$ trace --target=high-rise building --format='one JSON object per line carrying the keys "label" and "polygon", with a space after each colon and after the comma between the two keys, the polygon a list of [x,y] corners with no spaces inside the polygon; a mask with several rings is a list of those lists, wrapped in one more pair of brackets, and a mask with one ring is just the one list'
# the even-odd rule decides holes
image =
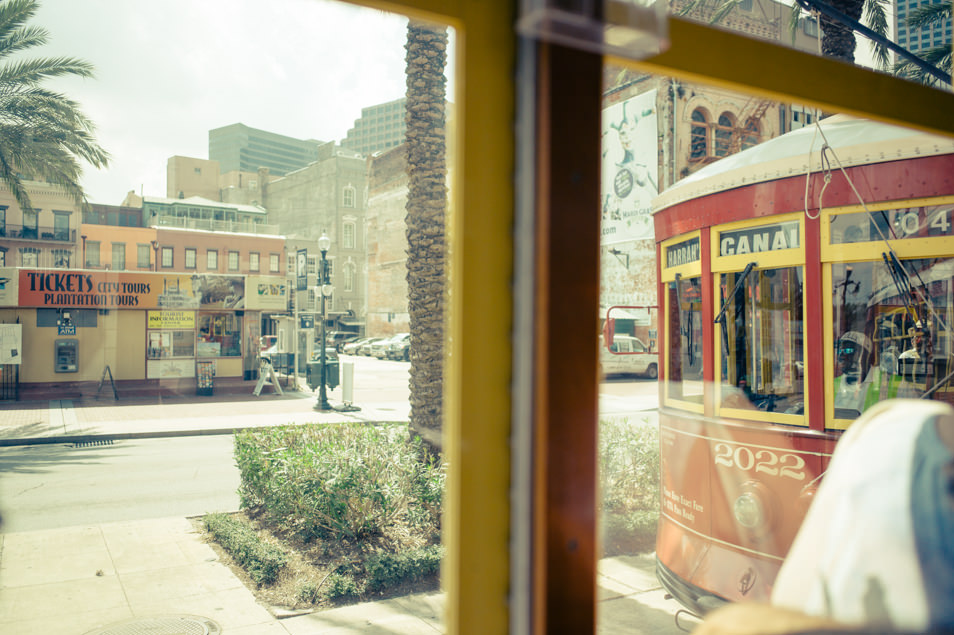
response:
{"label": "high-rise building", "polygon": [[404,142],[406,129],[405,116],[406,98],[396,100],[368,107],[362,109],[361,117],[355,121],[354,127],[348,130],[346,138],[341,141],[341,146],[366,155],[396,147]]}
{"label": "high-rise building", "polygon": [[268,168],[270,174],[280,176],[305,167],[317,159],[317,151],[322,142],[313,139],[303,140],[252,128],[240,123],[236,123],[209,131],[209,160],[219,162],[221,174],[236,171],[256,173],[262,167]]}
{"label": "high-rise building", "polygon": [[950,49],[952,41],[952,21],[950,17],[943,21],[928,28],[912,29],[907,26],[907,18],[914,11],[920,7],[929,5],[940,4],[950,0],[896,0],[895,23],[898,44],[911,52],[916,54],[935,47],[944,46]]}

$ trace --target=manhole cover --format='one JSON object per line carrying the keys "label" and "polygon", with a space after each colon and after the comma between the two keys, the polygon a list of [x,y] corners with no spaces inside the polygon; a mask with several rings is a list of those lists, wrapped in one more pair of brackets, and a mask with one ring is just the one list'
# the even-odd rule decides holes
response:
{"label": "manhole cover", "polygon": [[86,635],[219,635],[222,631],[221,627],[211,619],[197,616],[183,615],[174,615],[133,619],[107,626],[103,628],[88,632]]}

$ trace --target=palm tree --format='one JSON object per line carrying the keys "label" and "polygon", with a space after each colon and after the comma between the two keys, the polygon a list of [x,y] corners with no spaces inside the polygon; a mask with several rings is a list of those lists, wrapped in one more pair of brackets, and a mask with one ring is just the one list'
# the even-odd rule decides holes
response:
{"label": "palm tree", "polygon": [[445,253],[444,228],[446,203],[445,116],[445,77],[447,30],[443,27],[411,20],[408,26],[406,49],[406,137],[409,186],[406,207],[408,309],[410,321],[410,427],[433,451],[440,452],[442,423]]}
{"label": "palm tree", "polygon": [[43,88],[41,84],[45,79],[66,76],[93,77],[93,68],[88,62],[68,57],[56,57],[21,60],[13,59],[17,54],[46,43],[48,34],[45,29],[25,25],[37,12],[37,0],[6,0],[0,4],[0,135],[0,180],[9,187],[22,210],[33,209],[21,179],[28,178],[47,181],[60,186],[81,205],[86,201],[79,181],[82,171],[79,161],[83,160],[97,168],[108,165],[108,155],[95,141],[93,123],[80,111],[79,104],[58,93]]}
{"label": "palm tree", "polygon": [[[952,19],[952,4],[948,2],[941,2],[936,4],[922,5],[910,13],[906,20],[907,25],[910,31],[927,28],[943,23]],[[925,61],[950,75],[952,71],[952,52],[950,44],[925,49],[919,56]],[[900,60],[894,65],[894,70],[897,75],[931,85],[939,84],[938,79],[909,61]]]}

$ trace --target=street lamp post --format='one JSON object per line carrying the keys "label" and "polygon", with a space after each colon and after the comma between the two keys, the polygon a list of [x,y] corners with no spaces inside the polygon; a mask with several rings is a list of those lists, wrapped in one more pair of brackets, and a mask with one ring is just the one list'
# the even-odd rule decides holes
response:
{"label": "street lamp post", "polygon": [[158,271],[158,254],[159,244],[158,240],[152,240],[151,245],[154,251],[153,264],[154,271]]}
{"label": "street lamp post", "polygon": [[324,411],[333,410],[327,398],[326,385],[327,374],[326,363],[326,297],[331,291],[331,285],[328,276],[326,255],[332,241],[324,232],[317,242],[320,253],[320,264],[318,274],[318,286],[321,297],[320,314],[321,323],[320,334],[320,380],[318,401],[315,406],[316,410]]}

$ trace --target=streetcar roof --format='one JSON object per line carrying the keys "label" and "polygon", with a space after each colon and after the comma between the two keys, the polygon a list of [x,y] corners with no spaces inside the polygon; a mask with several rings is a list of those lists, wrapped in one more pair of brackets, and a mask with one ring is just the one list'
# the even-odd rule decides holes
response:
{"label": "streetcar roof", "polygon": [[898,160],[912,157],[954,153],[954,140],[887,124],[841,115],[835,115],[818,122],[821,132],[813,125],[798,129],[721,159],[699,170],[660,193],[653,201],[653,213],[695,198],[747,185],[806,174],[810,168],[813,173],[821,169],[821,148],[826,142],[833,152],[830,156],[832,170],[849,166]]}

